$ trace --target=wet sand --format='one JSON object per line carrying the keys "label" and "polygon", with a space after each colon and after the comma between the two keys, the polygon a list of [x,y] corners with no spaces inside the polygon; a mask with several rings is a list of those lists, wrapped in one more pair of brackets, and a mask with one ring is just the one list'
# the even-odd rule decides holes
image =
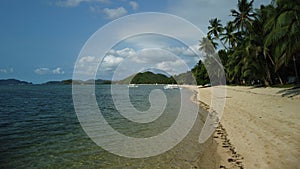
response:
{"label": "wet sand", "polygon": [[[215,166],[206,166],[209,168],[214,168],[220,166],[216,168],[245,168],[254,169],[258,168],[271,169],[295,169],[300,168],[300,94],[300,89],[293,90],[278,88],[257,88],[234,86],[226,86],[227,92],[226,102],[224,112],[219,125],[214,134],[213,141],[217,141],[216,156],[221,157]],[[211,93],[212,87],[198,89],[190,86],[194,90],[198,91],[201,106],[208,109],[211,99]]]}

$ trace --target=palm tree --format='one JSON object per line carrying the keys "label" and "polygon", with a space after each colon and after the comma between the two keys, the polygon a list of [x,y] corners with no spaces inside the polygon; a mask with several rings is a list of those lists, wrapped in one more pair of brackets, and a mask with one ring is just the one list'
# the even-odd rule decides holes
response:
{"label": "palm tree", "polygon": [[249,36],[246,36],[245,42],[243,46],[241,47],[245,49],[243,60],[242,77],[246,79],[248,83],[253,81],[259,80],[263,81],[265,86],[269,86],[269,85],[273,84],[272,78],[272,74],[270,68],[272,66],[269,61],[267,57],[265,57],[263,50],[263,33],[261,24],[261,20],[255,20],[253,23],[253,28]]}
{"label": "palm tree", "polygon": [[236,35],[235,31],[234,33],[235,29],[233,25],[233,22],[230,21],[230,23],[229,21],[224,29],[225,31],[226,32],[221,35],[222,37],[221,36],[220,40],[225,42],[223,42],[224,44],[228,43],[229,48],[234,48],[236,43]]}
{"label": "palm tree", "polygon": [[237,29],[243,33],[248,29],[250,29],[250,28],[255,17],[255,13],[253,13],[253,6],[252,8],[253,2],[255,0],[253,0],[249,2],[246,0],[238,0],[238,11],[234,9],[231,10],[231,14],[234,18],[235,17],[233,21],[234,25]]}
{"label": "palm tree", "polygon": [[265,29],[269,32],[267,36],[265,41],[264,48],[267,49],[272,48],[273,50],[272,54],[274,58],[275,66],[275,71],[277,71],[283,66],[287,64],[292,61],[293,63],[296,80],[299,83],[299,79],[296,59],[299,58],[300,46],[300,3],[297,1],[281,0],[277,0],[277,6],[273,12],[277,15],[273,15],[265,25]]}
{"label": "palm tree", "polygon": [[219,19],[215,18],[213,19],[212,19],[209,21],[210,25],[208,27],[209,32],[207,34],[208,37],[212,37],[210,38],[213,39],[219,40],[225,49],[227,49],[227,48],[221,40],[220,40],[219,35],[221,35],[224,29],[221,23],[220,23],[221,21]]}
{"label": "palm tree", "polygon": [[215,18],[210,20],[209,21],[210,25],[208,27],[209,30],[208,35],[212,36],[212,35],[217,38],[219,37],[219,33],[222,33],[223,29],[222,24],[220,23],[221,21],[219,19]]}
{"label": "palm tree", "polygon": [[[300,1],[284,0],[272,0],[271,4],[267,6],[262,6],[258,9],[254,11],[252,4],[254,0],[238,0],[238,10],[231,9],[231,15],[234,17],[232,21],[228,22],[226,26],[222,27],[221,21],[216,18],[209,21],[209,31],[206,38],[203,38],[200,42],[200,49],[206,53],[207,58],[204,62],[205,64],[215,63],[208,60],[214,58],[215,50],[219,42],[226,48],[218,51],[222,56],[222,62],[224,63],[227,77],[229,82],[239,84],[243,81],[250,84],[252,80],[261,80],[266,85],[271,85],[279,82],[283,84],[282,77],[286,77],[290,75],[294,75],[299,83],[298,69],[300,62]],[[212,71],[214,76],[219,74],[215,71]]]}

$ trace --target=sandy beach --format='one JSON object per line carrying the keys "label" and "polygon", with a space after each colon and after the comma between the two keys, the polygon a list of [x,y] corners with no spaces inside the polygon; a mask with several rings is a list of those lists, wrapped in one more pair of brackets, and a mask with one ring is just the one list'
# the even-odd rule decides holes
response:
{"label": "sandy beach", "polygon": [[[223,115],[221,119],[219,127],[215,131],[213,138],[217,143],[217,153],[220,157],[220,168],[240,168],[255,169],[260,168],[269,169],[300,169],[300,163],[300,89],[291,90],[280,88],[259,88],[235,86],[226,86],[227,92],[226,102]],[[211,93],[212,87],[205,88],[193,89],[198,91],[198,97],[202,106],[207,108],[211,101]]]}

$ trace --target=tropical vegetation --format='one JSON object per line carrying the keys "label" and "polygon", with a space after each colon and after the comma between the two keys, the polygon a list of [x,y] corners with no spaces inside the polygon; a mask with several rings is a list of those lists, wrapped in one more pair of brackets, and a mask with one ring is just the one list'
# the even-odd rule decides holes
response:
{"label": "tropical vegetation", "polygon": [[218,54],[224,67],[227,83],[231,84],[260,85],[270,86],[272,85],[292,83],[299,83],[300,55],[300,1],[290,0],[274,0],[267,6],[262,5],[257,9],[253,9],[253,0],[238,0],[237,9],[231,9],[230,14],[234,18],[223,26],[218,18],[211,19],[209,23],[207,36],[200,40],[200,45],[199,49],[203,51],[206,56],[204,61],[200,61],[192,70],[198,84],[203,84],[208,83],[209,78],[203,63]]}

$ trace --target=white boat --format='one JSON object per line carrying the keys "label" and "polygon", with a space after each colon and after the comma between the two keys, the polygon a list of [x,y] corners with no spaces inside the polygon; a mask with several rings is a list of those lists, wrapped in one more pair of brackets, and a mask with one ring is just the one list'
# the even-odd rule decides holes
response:
{"label": "white boat", "polygon": [[166,86],[165,84],[164,89],[180,89],[178,85],[171,84],[173,85],[169,84],[167,85]]}
{"label": "white boat", "polygon": [[130,88],[134,88],[139,86],[135,84],[134,84],[129,84],[128,87]]}

